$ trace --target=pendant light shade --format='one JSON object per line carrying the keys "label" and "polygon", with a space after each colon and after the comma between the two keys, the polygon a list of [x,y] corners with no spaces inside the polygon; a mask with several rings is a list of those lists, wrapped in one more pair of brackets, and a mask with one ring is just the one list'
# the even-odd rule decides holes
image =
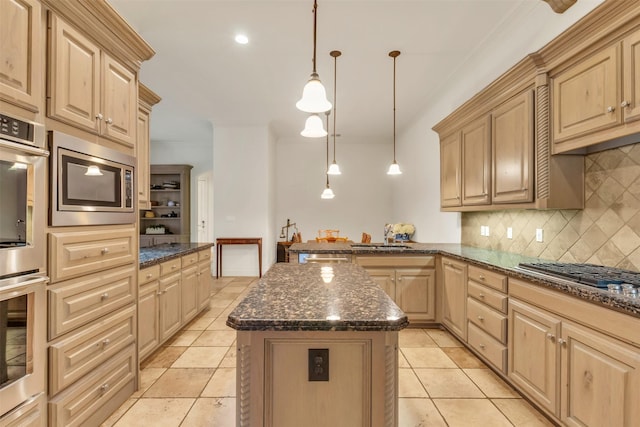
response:
{"label": "pendant light shade", "polygon": [[387,172],[388,175],[398,175],[402,174],[399,166],[396,160],[396,58],[400,55],[400,51],[389,51],[389,56],[393,58],[393,123],[393,162],[390,166]]}
{"label": "pendant light shade", "polygon": [[339,166],[336,161],[336,138],[337,134],[336,129],[337,103],[337,58],[341,55],[341,51],[334,51],[336,50],[330,52],[330,54],[334,59],[334,82],[333,105],[333,161],[327,171],[327,174],[332,175],[341,175],[341,172]]}
{"label": "pendant light shade", "polygon": [[327,131],[324,129],[322,121],[318,114],[311,114],[307,119],[305,123],[305,128],[301,131],[301,135],[305,137],[316,138],[323,137],[328,135]]}
{"label": "pendant light shade", "polygon": [[[326,173],[326,186],[324,190],[321,195],[321,199],[333,199],[335,196],[329,185],[329,175],[328,171],[329,167],[329,138],[327,134],[326,141],[326,168],[327,166]],[[325,112],[326,116],[327,128],[329,124],[329,116],[330,112]]]}
{"label": "pendant light shade", "polygon": [[310,113],[318,113],[325,112],[331,109],[332,105],[326,98],[326,91],[316,71],[316,49],[317,27],[317,0],[314,0],[314,7],[313,12],[314,16],[313,39],[313,70],[309,80],[304,87],[302,97],[296,104],[296,106],[299,110]]}

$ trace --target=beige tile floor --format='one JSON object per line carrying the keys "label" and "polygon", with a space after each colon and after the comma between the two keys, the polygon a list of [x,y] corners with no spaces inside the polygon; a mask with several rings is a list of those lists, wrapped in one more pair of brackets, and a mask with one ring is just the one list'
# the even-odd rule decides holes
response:
{"label": "beige tile floor", "polygon": [[[235,423],[235,332],[224,324],[228,314],[244,296],[248,287],[255,278],[221,278],[214,282],[215,293],[209,308],[141,364],[141,388],[104,423],[103,427],[175,426],[196,427],[233,427]],[[493,426],[549,426],[553,425],[539,413],[447,332],[434,329],[407,329],[400,332],[399,390],[399,427],[437,426]]]}

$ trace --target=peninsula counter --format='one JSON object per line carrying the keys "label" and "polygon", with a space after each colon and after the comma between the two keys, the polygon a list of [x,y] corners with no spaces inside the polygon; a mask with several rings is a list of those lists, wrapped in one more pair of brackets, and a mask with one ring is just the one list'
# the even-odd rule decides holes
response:
{"label": "peninsula counter", "polygon": [[237,426],[337,426],[397,426],[398,372],[398,331],[408,326],[407,317],[379,286],[374,283],[362,267],[351,264],[314,264],[298,265],[281,263],[273,266],[229,315],[227,325],[237,330]]}

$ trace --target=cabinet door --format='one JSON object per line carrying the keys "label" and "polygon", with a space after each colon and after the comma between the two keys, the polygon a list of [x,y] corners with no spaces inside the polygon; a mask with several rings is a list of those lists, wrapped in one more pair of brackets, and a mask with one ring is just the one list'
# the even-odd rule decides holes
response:
{"label": "cabinet door", "polygon": [[159,345],[160,334],[159,325],[159,315],[160,311],[159,300],[159,282],[156,280],[144,285],[140,287],[138,302],[138,348],[140,361],[148,355]]}
{"label": "cabinet door", "polygon": [[197,291],[198,311],[205,309],[209,305],[211,289],[212,278],[211,269],[211,260],[205,260],[198,263],[198,287]]}
{"label": "cabinet door", "polygon": [[0,4],[0,98],[36,112],[40,111],[42,86],[41,81],[42,72],[41,70],[42,44],[40,33],[41,6],[37,0],[2,0]]}
{"label": "cabinet door", "polygon": [[620,108],[618,108],[618,94],[621,88],[620,84],[621,74],[619,55],[619,46],[616,44],[594,55],[557,75],[553,80],[553,138],[555,143],[590,132],[603,129],[617,125],[621,120]]}
{"label": "cabinet door", "polygon": [[175,273],[160,279],[160,340],[161,342],[175,333],[181,327],[181,292],[180,273]]}
{"label": "cabinet door", "polygon": [[460,134],[458,132],[441,140],[440,144],[441,190],[441,207],[448,207],[461,206],[461,147]]}
{"label": "cabinet door", "polygon": [[466,301],[467,266],[465,263],[443,258],[442,261],[442,272],[443,276],[442,280],[443,292],[442,305],[443,303],[442,323],[448,327],[452,332],[465,341],[467,334]]}
{"label": "cabinet door", "polygon": [[562,322],[562,384],[566,386],[566,393],[562,394],[561,419],[569,426],[628,426],[637,425],[640,414],[640,349],[631,347],[617,340],[568,322]]}
{"label": "cabinet door", "polygon": [[182,288],[182,308],[181,312],[182,320],[182,324],[184,324],[195,316],[198,309],[197,295],[198,283],[198,269],[197,265],[193,265],[182,270],[181,284]]}
{"label": "cabinet door", "polygon": [[624,121],[628,122],[640,119],[640,31],[638,31],[623,40],[624,77],[623,75],[623,101],[621,105],[623,109]]}
{"label": "cabinet door", "polygon": [[490,204],[491,150],[491,118],[488,116],[479,119],[464,127],[461,134],[462,158],[462,205],[479,205]]}
{"label": "cabinet door", "polygon": [[135,145],[137,178],[138,202],[139,209],[150,209],[150,204],[149,194],[150,190],[149,170],[150,120],[150,115],[148,111],[139,108],[138,112],[136,144]]}
{"label": "cabinet door", "polygon": [[55,15],[51,14],[51,27],[50,58],[48,94],[48,115],[52,117],[97,133],[99,129],[98,125],[100,80],[100,53],[99,48],[80,33]]}
{"label": "cabinet door", "polygon": [[137,84],[135,74],[103,52],[102,56],[103,72],[102,111],[103,115],[101,134],[130,147],[134,146],[136,134],[136,118],[138,110],[137,103]]}
{"label": "cabinet door", "polygon": [[395,300],[398,305],[407,315],[410,319],[417,320],[435,320],[435,271],[426,269],[398,269],[396,272],[396,285]]}
{"label": "cabinet door", "polygon": [[509,303],[509,351],[508,376],[516,384],[530,397],[547,410],[556,415],[558,414],[558,408],[559,350],[556,342],[560,335],[560,320],[544,311],[510,298]]}
{"label": "cabinet door", "polygon": [[492,114],[492,138],[493,142],[492,153],[493,164],[492,169],[492,203],[516,203],[533,201],[533,175],[534,171],[533,160],[534,137],[533,132],[533,91],[527,91],[496,108]]}
{"label": "cabinet door", "polygon": [[395,270],[388,268],[367,268],[367,271],[372,280],[381,287],[390,298],[396,302],[396,295]]}

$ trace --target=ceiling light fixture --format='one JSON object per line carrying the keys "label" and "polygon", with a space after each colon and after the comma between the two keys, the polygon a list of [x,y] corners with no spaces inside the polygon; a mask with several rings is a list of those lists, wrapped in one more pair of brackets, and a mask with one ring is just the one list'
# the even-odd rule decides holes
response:
{"label": "ceiling light fixture", "polygon": [[249,40],[247,36],[243,34],[237,34],[235,37],[235,41],[239,44],[246,45],[244,44],[248,44]]}
{"label": "ceiling light fixture", "polygon": [[97,165],[91,165],[89,166],[88,166],[87,170],[84,175],[87,176],[102,176],[103,174]]}
{"label": "ceiling light fixture", "polygon": [[305,123],[305,128],[299,133],[305,137],[316,138],[326,136],[328,135],[328,132],[324,129],[322,121],[318,114],[311,114],[307,119]]}
{"label": "ceiling light fixture", "polygon": [[[321,195],[321,199],[333,199],[335,196],[329,185],[329,176],[328,172],[329,162],[329,138],[327,134],[326,141],[326,165],[327,169],[326,178],[326,186],[324,190]],[[329,116],[330,112],[328,111],[324,114],[326,114],[327,128],[328,126]]]}
{"label": "ceiling light fixture", "polygon": [[341,173],[339,166],[336,162],[335,155],[336,157],[336,124],[337,102],[337,58],[341,55],[340,51],[335,50],[330,52],[330,54],[334,59],[334,83],[333,106],[333,161],[329,168],[328,167],[327,175],[340,175]]}
{"label": "ceiling light fixture", "polygon": [[399,56],[401,52],[396,50],[389,52],[389,56],[393,58],[393,62],[394,66],[393,71],[393,162],[390,166],[387,172],[388,175],[398,175],[402,173],[398,164],[396,160],[396,60],[397,56]]}
{"label": "ceiling light fixture", "polygon": [[316,70],[316,53],[317,23],[317,0],[314,0],[314,7],[313,12],[314,16],[313,39],[313,70],[309,80],[304,87],[302,97],[296,104],[296,106],[299,110],[310,113],[318,113],[325,112],[331,109],[332,105],[326,98],[326,91],[320,80]]}

